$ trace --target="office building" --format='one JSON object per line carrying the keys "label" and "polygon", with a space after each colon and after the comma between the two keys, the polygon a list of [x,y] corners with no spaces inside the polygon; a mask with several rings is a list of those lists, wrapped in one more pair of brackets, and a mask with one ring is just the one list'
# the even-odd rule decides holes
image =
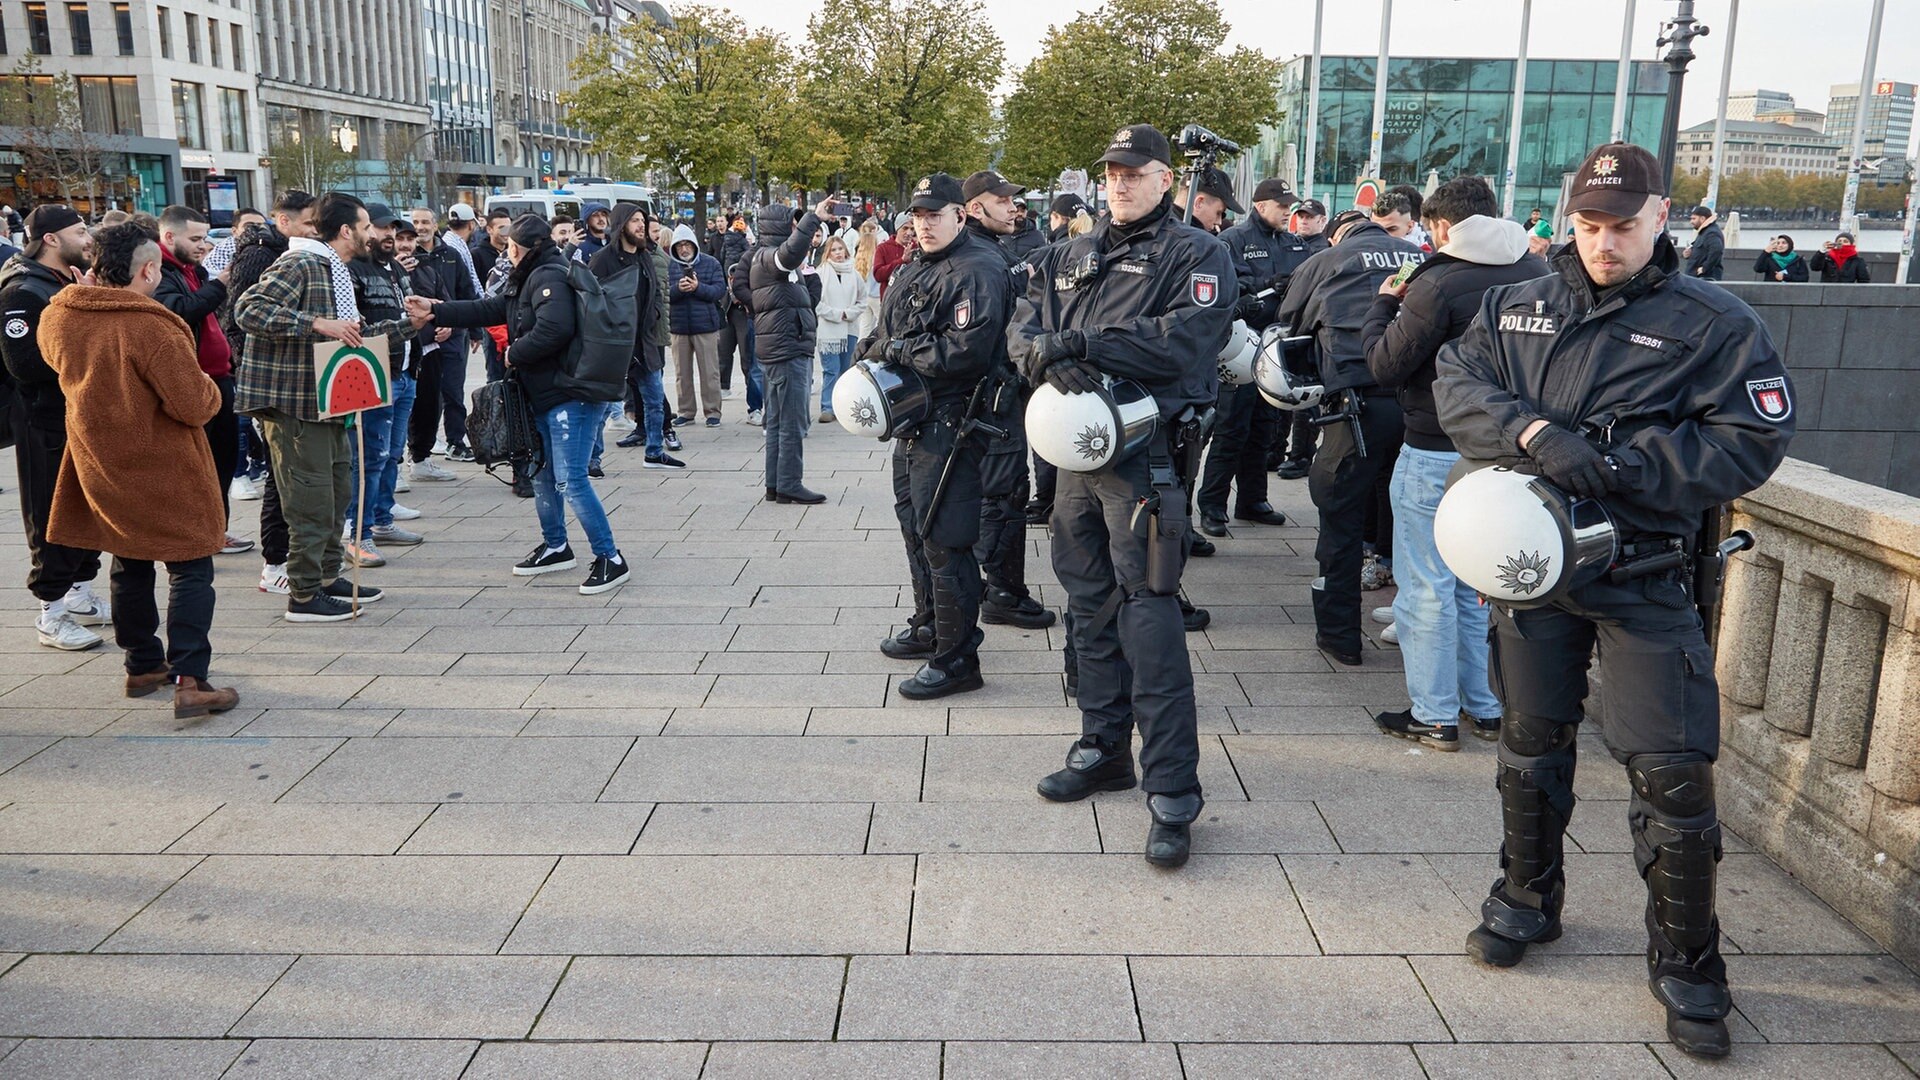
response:
{"label": "office building", "polygon": [[[1911,83],[1883,80],[1876,83],[1868,104],[1868,113],[1862,157],[1868,164],[1883,158],[1889,175],[1896,175],[1902,170],[1910,151],[1917,87]],[[1842,155],[1851,153],[1859,104],[1859,83],[1834,84],[1830,91],[1825,130],[1843,146]],[[1862,175],[1877,176],[1880,170],[1864,167]]]}
{"label": "office building", "polygon": [[493,71],[505,74],[493,84],[494,144],[495,160],[527,169],[535,184],[553,183],[572,175],[605,175],[608,163],[592,151],[588,133],[569,124],[560,97],[580,84],[571,66],[597,34],[615,32],[629,20],[644,17],[636,0],[536,0],[486,0]]}
{"label": "office building", "polygon": [[1730,93],[1727,108],[1727,119],[1741,121],[1757,121],[1761,114],[1774,114],[1795,110],[1795,100],[1790,93],[1763,89],[1750,91],[1741,91]]}
{"label": "office building", "polygon": [[[1781,171],[1791,176],[1812,175],[1832,176],[1842,173],[1846,150],[1830,135],[1793,124],[1727,120],[1723,154],[1724,175]],[[1710,173],[1715,124],[1708,121],[1682,130],[1677,141],[1677,172],[1686,175],[1702,175]]]}

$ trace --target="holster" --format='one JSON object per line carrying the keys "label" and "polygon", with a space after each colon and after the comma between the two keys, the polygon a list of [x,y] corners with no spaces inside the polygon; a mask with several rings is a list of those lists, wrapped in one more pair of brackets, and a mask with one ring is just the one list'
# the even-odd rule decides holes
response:
{"label": "holster", "polygon": [[1149,444],[1149,492],[1136,511],[1134,527],[1139,528],[1139,518],[1145,514],[1147,530],[1146,587],[1150,594],[1163,596],[1177,593],[1185,560],[1190,518],[1180,464],[1187,455],[1178,453],[1183,426],[1194,427],[1184,433],[1197,446],[1201,440],[1197,424],[1177,426],[1172,434],[1164,437],[1157,433]]}

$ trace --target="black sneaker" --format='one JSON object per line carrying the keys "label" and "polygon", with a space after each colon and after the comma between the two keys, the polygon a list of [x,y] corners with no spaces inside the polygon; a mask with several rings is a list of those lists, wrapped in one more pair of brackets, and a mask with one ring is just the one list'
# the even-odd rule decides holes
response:
{"label": "black sneaker", "polygon": [[620,448],[634,448],[644,445],[646,435],[643,429],[637,429],[633,432],[617,440],[615,445]]}
{"label": "black sneaker", "polygon": [[463,444],[451,444],[446,455],[447,459],[453,461],[471,463],[475,461],[475,456],[470,448]]}
{"label": "black sneaker", "polygon": [[687,467],[684,462],[663,452],[658,454],[649,454],[644,458],[643,467],[649,469],[683,470]]}
{"label": "black sneaker", "polygon": [[[341,577],[321,587],[320,593],[351,603],[354,592],[351,581],[347,578]],[[363,604],[377,602],[383,598],[384,592],[379,588],[363,584],[358,589],[359,602]]]}
{"label": "black sneaker", "polygon": [[1473,717],[1464,711],[1460,712],[1460,724],[1478,738],[1488,741],[1499,741],[1502,718],[1496,717],[1490,719]]}
{"label": "black sneaker", "polygon": [[1383,712],[1376,715],[1374,719],[1376,724],[1384,734],[1413,741],[1439,751],[1450,752],[1459,750],[1459,733],[1457,725],[1445,724],[1428,724],[1417,720],[1408,709],[1397,712]]}
{"label": "black sneaker", "polygon": [[349,604],[323,592],[317,592],[305,600],[290,597],[284,618],[291,623],[309,623],[346,621],[358,617],[359,611]]}
{"label": "black sneaker", "polygon": [[589,575],[579,588],[579,592],[584,595],[592,595],[611,590],[628,581],[631,576],[631,567],[617,550],[612,558],[596,557]]}
{"label": "black sneaker", "polygon": [[605,479],[605,474],[601,465],[597,464],[590,464],[587,471],[587,476],[592,479]]}
{"label": "black sneaker", "polygon": [[515,576],[536,576],[552,572],[568,570],[577,566],[577,560],[569,545],[557,551],[550,551],[544,543],[537,546],[520,562],[514,566],[512,571]]}

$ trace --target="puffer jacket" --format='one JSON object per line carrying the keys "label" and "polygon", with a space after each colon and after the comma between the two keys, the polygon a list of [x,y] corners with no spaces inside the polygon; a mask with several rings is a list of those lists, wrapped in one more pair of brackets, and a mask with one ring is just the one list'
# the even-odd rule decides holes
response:
{"label": "puffer jacket", "polygon": [[536,413],[544,414],[557,406],[581,399],[559,386],[559,378],[577,333],[574,292],[568,282],[567,257],[556,247],[548,244],[540,246],[524,276],[517,265],[500,295],[476,300],[446,301],[433,306],[434,321],[438,326],[476,328],[505,324],[510,342],[505,361],[521,380]]}
{"label": "puffer jacket", "polygon": [[764,209],[755,225],[760,241],[743,259],[754,322],[756,359],[763,364],[793,361],[811,362],[815,353],[818,323],[815,310],[820,286],[817,276],[801,273],[812,241],[822,222],[811,211],[804,214],[795,227],[791,209],[777,204]]}
{"label": "puffer jacket", "polygon": [[[700,249],[695,235],[690,227],[683,224],[675,227],[666,287],[671,309],[671,330],[674,335],[698,335],[718,332],[725,323],[721,305],[727,295],[725,276],[721,263]],[[695,287],[689,292],[680,287],[680,281],[689,276],[695,280]],[[681,258],[681,252],[691,248],[691,260]]]}

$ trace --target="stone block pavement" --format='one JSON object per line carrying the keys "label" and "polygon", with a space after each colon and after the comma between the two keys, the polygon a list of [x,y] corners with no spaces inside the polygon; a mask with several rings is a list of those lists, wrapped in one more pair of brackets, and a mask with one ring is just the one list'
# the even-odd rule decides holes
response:
{"label": "stone block pavement", "polygon": [[[760,503],[759,432],[730,415],[724,428],[686,430],[686,474],[642,471],[639,452],[609,448],[603,493],[636,580],[606,596],[577,595],[578,571],[529,581],[507,570],[538,538],[532,507],[474,468],[405,495],[429,541],[364,576],[389,592],[358,624],[290,627],[255,585],[256,555],[220,557],[215,676],[242,689],[240,711],[177,723],[161,699],[122,699],[117,650],[65,655],[35,644],[12,468],[0,467],[0,1077],[704,1078],[1745,1076],[1910,1077],[1920,1068],[1920,980],[1734,835],[1722,868],[1725,930],[1737,1005],[1734,1059],[1710,1069],[1673,1053],[1643,982],[1641,898],[1624,820],[1625,781],[1589,732],[1574,824],[1566,937],[1508,973],[1477,968],[1460,949],[1495,868],[1498,822],[1488,743],[1438,755],[1373,733],[1370,711],[1405,703],[1396,652],[1374,647],[1360,670],[1335,669],[1313,649],[1305,599],[1313,531],[1246,527],[1188,570],[1191,597],[1214,612],[1213,628],[1189,638],[1199,695],[1207,805],[1190,866],[1168,874],[1139,859],[1147,820],[1137,791],[1051,806],[1032,792],[1078,731],[1060,676],[1060,633],[986,629],[987,690],[924,707],[889,697],[910,668],[875,649],[910,609],[883,447],[817,426],[807,448],[807,481],[831,499],[814,509]],[[1049,604],[1061,600],[1035,528],[1030,572]],[[1309,521],[1303,483],[1274,482],[1276,502]],[[257,503],[238,503],[235,528],[255,535]]]}

